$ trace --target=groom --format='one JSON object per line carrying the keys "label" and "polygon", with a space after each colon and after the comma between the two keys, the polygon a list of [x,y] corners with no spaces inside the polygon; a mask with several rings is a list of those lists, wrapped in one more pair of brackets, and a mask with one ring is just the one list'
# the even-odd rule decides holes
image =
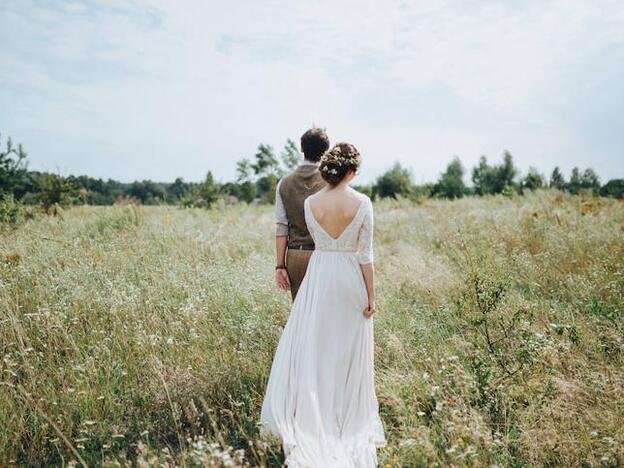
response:
{"label": "groom", "polygon": [[320,158],[329,147],[329,140],[324,130],[319,128],[312,128],[304,133],[301,138],[301,150],[304,155],[304,160],[294,171],[280,180],[276,188],[275,210],[276,228],[276,258],[275,277],[277,286],[284,290],[290,289],[293,302],[305,274],[310,257],[314,249],[314,244],[306,224],[304,214],[304,200],[325,186],[324,182],[318,169]]}

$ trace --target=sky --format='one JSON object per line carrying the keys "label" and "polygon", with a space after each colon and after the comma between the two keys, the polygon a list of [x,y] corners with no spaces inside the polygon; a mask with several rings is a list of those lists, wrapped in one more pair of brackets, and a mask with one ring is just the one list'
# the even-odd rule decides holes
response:
{"label": "sky", "polygon": [[189,181],[201,180],[209,169],[219,181],[234,180],[236,160],[253,156],[258,143],[269,143],[279,152],[288,137],[296,141],[312,125],[325,127],[332,142],[352,142],[363,156],[361,182],[370,182],[397,161],[410,169],[417,183],[435,180],[455,154],[469,170],[483,154],[494,163],[509,149],[522,173],[533,167],[548,175],[557,164],[568,175],[573,166],[594,168],[603,181],[624,175],[624,4],[621,0],[486,1],[320,0],[251,1],[175,0],[1,0],[0,9],[0,133],[24,144],[31,169],[130,181],[138,178],[172,182],[177,176]]}

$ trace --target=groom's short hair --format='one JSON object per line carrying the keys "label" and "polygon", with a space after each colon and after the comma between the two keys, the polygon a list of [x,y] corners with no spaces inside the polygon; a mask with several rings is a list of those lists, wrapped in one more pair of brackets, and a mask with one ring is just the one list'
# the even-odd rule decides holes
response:
{"label": "groom's short hair", "polygon": [[324,129],[315,127],[306,131],[301,138],[301,148],[305,158],[306,159],[313,162],[318,162],[323,154],[329,149],[329,139]]}

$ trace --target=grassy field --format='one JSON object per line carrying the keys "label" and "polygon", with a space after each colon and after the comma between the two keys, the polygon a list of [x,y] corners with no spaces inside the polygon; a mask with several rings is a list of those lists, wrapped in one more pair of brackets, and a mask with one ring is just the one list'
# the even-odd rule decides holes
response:
{"label": "grassy field", "polygon": [[[282,456],[278,445],[259,440],[256,423],[274,350],[289,312],[290,298],[273,287],[273,229],[271,207],[221,206],[210,211],[130,206],[73,208],[56,217],[39,217],[0,233],[0,466],[82,463],[89,465],[279,466]],[[377,391],[389,445],[379,452],[381,466],[471,465],[532,466],[624,466],[624,203],[608,199],[584,199],[555,192],[544,192],[522,197],[471,198],[458,201],[385,201],[375,204],[379,312],[376,318],[376,365]]]}

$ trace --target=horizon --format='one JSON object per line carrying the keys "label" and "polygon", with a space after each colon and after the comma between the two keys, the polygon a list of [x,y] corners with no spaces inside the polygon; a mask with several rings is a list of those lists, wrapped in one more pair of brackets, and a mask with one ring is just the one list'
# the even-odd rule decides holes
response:
{"label": "horizon", "polygon": [[[141,182],[148,181],[159,184],[170,184],[174,183],[176,179],[180,178],[186,183],[201,183],[209,172],[213,173],[209,168],[200,178],[191,180],[178,176],[174,177],[170,180],[161,180],[141,178],[124,180],[116,179],[105,177],[97,177],[87,174],[60,174],[57,172],[34,169],[34,170],[27,166],[27,170],[32,172],[53,173],[58,174],[64,177],[87,177],[93,179],[118,182],[124,184],[131,184],[135,182]],[[359,182],[360,176],[356,176],[350,185],[355,186],[365,186],[374,185],[379,177],[393,168],[398,161],[392,161],[382,173],[371,179],[361,183]],[[460,158],[464,172],[463,180],[467,187],[473,187],[472,174],[472,169],[477,165],[468,167],[464,163]],[[435,184],[439,179],[441,174],[435,179],[420,181],[416,181],[411,168],[401,165],[402,168],[410,171],[414,185],[419,186],[431,184]],[[561,174],[566,181],[569,180],[571,173],[567,173],[558,166],[555,166],[551,171],[540,173],[544,178],[544,182],[548,184],[552,173],[556,167],[560,169]],[[487,158],[488,165],[493,166],[498,165],[502,162],[503,154],[501,154],[499,159],[495,159]],[[236,182],[236,178],[229,180],[222,180],[212,175],[217,184],[222,185]],[[619,179],[619,177],[610,177],[604,178],[597,172],[601,185],[603,185],[610,180],[615,179]],[[517,168],[515,158],[514,165],[518,171],[514,179],[519,181],[526,173]],[[587,169],[595,169],[589,166],[587,167],[578,167],[580,175]],[[284,175],[288,174],[289,170],[285,169],[286,171]],[[278,180],[283,176],[278,176]],[[453,159],[451,157],[449,164]]]}
{"label": "horizon", "polygon": [[192,1],[186,8],[165,0],[48,1],[8,1],[0,7],[5,33],[0,53],[4,66],[0,71],[0,134],[24,145],[31,170],[121,181],[151,180],[170,184],[178,177],[196,183],[210,170],[219,183],[235,180],[235,161],[252,157],[258,144],[269,143],[278,155],[288,137],[298,143],[300,134],[314,124],[327,128],[331,142],[350,141],[363,153],[364,163],[358,184],[370,184],[396,161],[411,171],[415,184],[434,183],[455,155],[459,157],[468,175],[483,154],[490,164],[499,162],[507,149],[522,175],[533,166],[547,178],[557,165],[568,179],[573,167],[594,169],[602,181],[624,177],[624,88],[624,4],[616,1],[560,1],[542,5],[476,1],[466,5],[389,2],[316,2],[312,8],[301,2],[240,3],[224,5]]}

